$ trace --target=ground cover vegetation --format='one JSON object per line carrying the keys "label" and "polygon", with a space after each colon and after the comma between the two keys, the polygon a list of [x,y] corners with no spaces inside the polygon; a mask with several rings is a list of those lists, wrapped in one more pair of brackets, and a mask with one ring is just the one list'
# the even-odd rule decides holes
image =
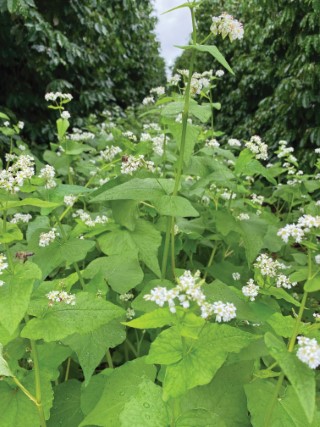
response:
{"label": "ground cover vegetation", "polygon": [[[27,140],[21,137],[22,121],[15,121],[2,112],[0,116],[0,131],[7,142],[8,148],[0,174],[0,274],[0,425],[4,427],[82,427],[86,426],[153,427],[212,426],[224,427],[319,426],[320,312],[319,308],[320,270],[319,232],[320,224],[319,149],[313,172],[305,173],[289,143],[282,138],[274,151],[264,142],[263,135],[251,135],[246,139],[231,138],[216,130],[214,116],[222,108],[215,92],[232,68],[215,44],[222,37],[238,44],[246,34],[241,23],[227,13],[212,17],[205,39],[198,39],[196,18],[197,2],[182,5],[189,8],[193,25],[192,44],[181,48],[192,51],[188,68],[178,70],[165,87],[157,86],[147,92],[136,115],[131,109],[125,115],[103,109],[103,121],[90,117],[82,129],[73,126],[72,104],[78,102],[68,92],[49,92],[43,95],[48,106],[56,115],[56,137],[42,156],[31,150]],[[215,67],[200,73],[195,67],[196,52],[211,56]]]}
{"label": "ground cover vegetation", "polygon": [[[217,40],[217,46],[224,52],[226,57],[232,64],[235,75],[229,74],[224,80],[224,84],[217,88],[217,95],[223,106],[222,111],[216,114],[216,125],[232,137],[249,137],[253,134],[261,134],[270,147],[275,148],[275,141],[284,139],[294,146],[300,159],[304,154],[304,160],[313,164],[313,149],[320,146],[319,85],[320,78],[320,2],[316,0],[282,1],[264,0],[239,2],[232,0],[221,1],[217,0],[206,0],[198,7],[199,27],[198,31],[200,39],[206,37],[210,16],[207,11],[217,14],[227,11],[237,16],[246,27],[246,37],[239,42],[230,44],[227,40]],[[200,72],[210,69],[213,61],[209,57],[198,54],[196,60],[196,68]],[[190,52],[186,52],[176,61],[175,68],[186,68],[189,58]]]}

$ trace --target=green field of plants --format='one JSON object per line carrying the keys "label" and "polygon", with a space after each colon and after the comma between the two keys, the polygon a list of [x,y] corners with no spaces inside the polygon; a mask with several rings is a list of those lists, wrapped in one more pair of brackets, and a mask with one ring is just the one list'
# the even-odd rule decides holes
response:
{"label": "green field of plants", "polygon": [[[66,68],[62,86],[36,86],[34,101],[26,95],[21,106],[15,96],[0,97],[0,139],[1,143],[0,202],[0,427],[319,427],[320,349],[320,149],[317,145],[319,110],[308,117],[308,128],[292,127],[292,138],[268,141],[278,133],[288,136],[279,123],[287,116],[278,117],[274,133],[267,131],[267,138],[242,127],[222,128],[226,91],[236,76],[229,52],[246,39],[246,24],[225,12],[214,15],[207,9],[208,26],[204,35],[200,20],[207,1],[190,1],[178,7],[189,9],[193,28],[191,40],[176,63],[173,74],[164,82],[164,67],[153,32],[154,21],[141,24],[140,31],[151,34],[148,44],[155,56],[146,55],[148,71],[136,85],[129,78],[120,92],[121,80],[111,73],[107,86],[101,87],[102,62],[118,52],[110,67],[124,66],[120,75],[125,76],[135,60],[131,57],[127,71],[120,50],[125,44],[117,32],[111,34],[103,17],[114,13],[114,25],[121,25],[122,8],[97,1],[93,14],[102,26],[96,29],[106,56],[88,64],[87,75],[81,73],[86,63],[76,65],[70,82]],[[32,28],[36,16],[40,30],[29,37],[58,36],[54,28],[43,29],[47,19],[40,1],[0,1],[0,20],[17,26],[6,35]],[[141,20],[146,1],[125,2],[128,24],[137,29],[134,16]],[[90,2],[71,1],[68,7],[54,6],[67,15],[70,5],[81,17]],[[54,78],[49,59],[39,81]],[[88,34],[87,54],[95,42],[87,20]],[[1,53],[0,66],[10,81],[9,69]],[[317,14],[317,2],[299,2]],[[88,92],[82,87],[90,78],[89,67],[94,71]],[[21,94],[30,90],[19,76]],[[110,37],[115,43],[108,52],[105,38]],[[63,61],[63,49],[50,59]],[[77,43],[84,40],[80,29]],[[315,107],[320,97],[314,94]],[[296,141],[303,134],[301,145]]]}

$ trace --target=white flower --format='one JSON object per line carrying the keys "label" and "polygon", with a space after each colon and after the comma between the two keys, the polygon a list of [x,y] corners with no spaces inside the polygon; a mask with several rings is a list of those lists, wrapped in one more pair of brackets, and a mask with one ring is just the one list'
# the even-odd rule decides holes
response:
{"label": "white flower", "polygon": [[24,122],[23,121],[19,121],[17,125],[17,126],[21,131],[24,127]]}
{"label": "white flower", "polygon": [[241,147],[241,143],[238,139],[232,138],[230,138],[227,143],[229,143],[227,144],[231,147]]}
{"label": "white flower", "polygon": [[6,127],[9,127],[10,126],[10,122],[8,121],[6,121],[2,124]]}
{"label": "white flower", "polygon": [[161,86],[155,88],[153,88],[150,90],[150,94],[154,94],[153,93],[157,95],[158,96],[164,95],[165,93],[165,88]]}
{"label": "white flower", "polygon": [[310,368],[315,369],[320,365],[320,347],[318,343],[315,339],[311,339],[306,337],[298,336],[297,338],[299,347],[297,353],[297,357],[303,362],[307,364]]}
{"label": "white flower", "polygon": [[70,113],[66,110],[61,113],[61,118],[67,120],[71,117]]}
{"label": "white flower", "polygon": [[315,260],[316,264],[320,264],[320,254],[319,254],[315,256]]}
{"label": "white flower", "polygon": [[240,280],[241,276],[239,272],[236,272],[232,273],[233,280]]}
{"label": "white flower", "polygon": [[100,158],[103,160],[107,161],[111,161],[122,151],[120,147],[111,145],[111,146],[106,148],[104,151],[100,151]]}
{"label": "white flower", "polygon": [[278,288],[282,287],[287,289],[291,289],[293,287],[297,285],[297,282],[291,282],[289,278],[285,275],[284,274],[281,274],[277,277],[276,281],[276,285]]}
{"label": "white flower", "polygon": [[121,167],[121,173],[124,174],[132,175],[132,173],[136,171],[140,168],[144,167],[148,170],[155,173],[155,169],[154,162],[144,160],[144,156],[140,155],[136,157],[130,155],[123,159]]}
{"label": "white flower", "polygon": [[258,268],[263,276],[274,277],[276,277],[279,269],[286,269],[287,267],[283,264],[276,260],[275,261],[270,257],[267,256],[267,254],[262,254],[257,257],[256,261],[257,262],[253,264],[255,268]]}
{"label": "white flower", "polygon": [[249,297],[251,301],[254,301],[259,292],[259,286],[255,285],[253,279],[249,279],[248,283],[247,281],[247,286],[243,286],[242,288],[242,292],[244,296]]}
{"label": "white flower", "polygon": [[241,23],[230,15],[226,13],[222,13],[219,17],[212,17],[212,24],[209,30],[215,35],[221,34],[223,38],[229,36],[230,41],[243,38],[244,31]]}
{"label": "white flower", "polygon": [[48,101],[56,101],[59,97],[61,101],[63,100],[70,101],[73,99],[72,95],[68,93],[54,92],[56,93],[50,92],[45,95],[45,100]]}
{"label": "white flower", "polygon": [[82,141],[92,139],[96,138],[95,137],[95,135],[93,133],[89,132],[84,132],[79,129],[75,128],[73,128],[73,133],[68,135],[68,138],[75,141]]}
{"label": "white flower", "polygon": [[212,140],[207,140],[205,144],[206,147],[210,147],[217,148],[220,146],[219,142],[215,139],[210,139]]}
{"label": "white flower", "polygon": [[120,300],[123,301],[127,302],[128,301],[134,298],[134,296],[132,292],[127,292],[129,293],[121,294],[119,297]]}
{"label": "white flower", "polygon": [[20,155],[19,157],[15,155],[6,155],[7,162],[13,162],[13,164],[5,169],[0,171],[0,188],[12,193],[17,193],[24,184],[24,180],[29,179],[34,175],[34,160],[32,156],[26,155]]}
{"label": "white flower", "polygon": [[168,79],[168,85],[177,86],[179,84],[181,77],[179,74],[174,74],[173,76]]}
{"label": "white flower", "polygon": [[68,206],[72,207],[77,199],[77,196],[71,195],[67,195],[65,196],[64,197],[64,202],[66,206]]}
{"label": "white flower", "polygon": [[124,131],[122,135],[127,138],[133,141],[134,142],[138,141],[137,140],[137,139],[136,135],[132,134],[134,133],[130,131]]}
{"label": "white flower", "polygon": [[250,216],[246,213],[240,213],[237,217],[237,219],[241,221],[248,220],[250,219]]}
{"label": "white flower", "polygon": [[155,101],[153,96],[147,96],[149,97],[145,97],[142,102],[143,105],[147,105],[154,104]]}
{"label": "white flower", "polygon": [[15,213],[13,217],[10,222],[11,223],[15,224],[20,222],[24,223],[28,223],[32,218],[33,217],[29,214],[27,214]]}
{"label": "white flower", "polygon": [[162,156],[164,152],[164,144],[165,138],[164,134],[159,136],[154,137],[150,140],[152,140],[152,145],[154,153],[160,156]]}
{"label": "white flower", "polygon": [[126,318],[129,320],[133,319],[133,318],[135,315],[135,310],[131,308],[127,308],[126,313]]}
{"label": "white flower", "polygon": [[82,209],[79,209],[71,215],[75,218],[79,217],[81,221],[82,221],[89,227],[95,227],[96,224],[105,224],[107,221],[108,223],[108,219],[105,215],[99,216],[99,215],[94,219],[91,218],[90,214],[86,212]]}
{"label": "white flower", "polygon": [[220,69],[221,70],[217,70],[215,74],[216,76],[220,78],[224,76],[225,72],[224,71]]}
{"label": "white flower", "polygon": [[5,282],[1,280],[0,281],[0,287],[4,286]]}
{"label": "white flower", "polygon": [[2,254],[0,254],[0,274],[2,274],[2,270],[6,270],[4,269],[8,268],[7,258],[6,255]]}
{"label": "white flower", "polygon": [[263,202],[264,202],[264,198],[263,196],[259,196],[254,193],[251,196],[253,202],[261,206],[262,206]]}
{"label": "white flower", "polygon": [[54,227],[49,232],[45,233],[46,232],[41,233],[39,239],[39,246],[41,247],[45,247],[47,246],[54,241],[59,234]]}
{"label": "white flower", "polygon": [[251,152],[255,154],[256,159],[258,159],[267,160],[268,156],[268,148],[267,144],[263,143],[260,137],[256,135],[251,137],[249,141],[245,143],[245,145]]}
{"label": "white flower", "polygon": [[52,306],[55,302],[60,303],[62,302],[68,305],[70,305],[74,306],[76,303],[76,296],[65,291],[51,291],[46,295],[49,300],[49,306]]}
{"label": "white flower", "polygon": [[224,303],[220,301],[213,303],[213,312],[216,316],[216,321],[219,322],[228,322],[234,318],[236,317],[236,307],[231,303]]}
{"label": "white flower", "polygon": [[40,170],[39,178],[44,178],[46,181],[45,188],[49,189],[52,188],[56,187],[57,184],[56,183],[54,179],[55,175],[55,170],[53,166],[47,165],[45,167]]}

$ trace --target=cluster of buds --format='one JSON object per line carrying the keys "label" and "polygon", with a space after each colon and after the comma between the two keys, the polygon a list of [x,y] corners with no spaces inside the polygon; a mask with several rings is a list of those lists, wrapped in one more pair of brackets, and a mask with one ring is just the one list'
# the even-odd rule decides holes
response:
{"label": "cluster of buds", "polygon": [[65,303],[65,304],[74,306],[76,303],[76,296],[65,291],[60,291],[54,290],[56,291],[51,291],[46,295],[49,300],[49,306],[53,306],[55,302],[56,303]]}
{"label": "cluster of buds", "polygon": [[226,13],[224,13],[217,17],[212,17],[212,24],[209,30],[215,35],[220,34],[224,39],[228,36],[231,42],[237,39],[242,39],[244,34],[243,25],[239,21],[235,19],[230,15]]}

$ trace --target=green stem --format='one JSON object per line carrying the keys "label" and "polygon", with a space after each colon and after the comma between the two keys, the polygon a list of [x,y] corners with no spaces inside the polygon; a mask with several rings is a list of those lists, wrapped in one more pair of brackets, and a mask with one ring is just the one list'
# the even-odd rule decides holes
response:
{"label": "green stem", "polygon": [[[8,243],[4,243],[4,245],[7,257],[9,268],[12,273],[14,270],[14,266],[12,258],[11,253],[9,250],[9,245]],[[3,212],[3,233],[6,233],[7,227],[7,212],[6,208]],[[6,205],[7,207],[7,202]]]}
{"label": "green stem", "polygon": [[[188,77],[186,89],[185,94],[184,106],[182,114],[182,131],[180,145],[180,151],[177,165],[177,169],[175,177],[175,181],[173,193],[173,197],[177,195],[180,185],[182,175],[185,149],[189,110],[190,96],[191,81],[194,67],[195,57],[196,50],[194,48],[192,51]],[[170,238],[170,233],[173,233],[172,229],[171,224],[175,222],[175,218],[173,215],[170,219],[172,220],[168,219],[165,242],[162,264],[162,278],[164,279],[166,275],[168,256],[169,252]],[[195,13],[193,8],[190,8],[192,22],[193,34],[192,32],[193,45],[196,45],[197,32],[196,31]],[[174,240],[174,234],[172,238]]]}
{"label": "green stem", "polygon": [[205,281],[207,277],[208,273],[208,269],[209,269],[213,261],[217,248],[216,245],[212,250],[208,263],[206,269],[203,279]]}
{"label": "green stem", "polygon": [[110,369],[114,369],[114,366],[110,351],[110,349],[107,349],[106,354],[106,358],[108,365],[108,366]]}
{"label": "green stem", "polygon": [[36,346],[36,342],[34,340],[30,340],[31,347],[32,353],[32,357],[34,366],[35,380],[36,397],[37,403],[37,407],[39,415],[40,423],[41,427],[46,427],[46,423],[45,419],[44,410],[42,405],[41,390],[40,369],[37,350]]}
{"label": "green stem", "polygon": [[65,378],[64,380],[65,382],[68,381],[70,370],[71,360],[70,356],[67,361],[66,371],[65,374]]}
{"label": "green stem", "polygon": [[15,383],[28,398],[37,406],[38,406],[38,403],[36,397],[33,396],[22,384],[18,379],[18,378],[14,376],[12,378]]}

